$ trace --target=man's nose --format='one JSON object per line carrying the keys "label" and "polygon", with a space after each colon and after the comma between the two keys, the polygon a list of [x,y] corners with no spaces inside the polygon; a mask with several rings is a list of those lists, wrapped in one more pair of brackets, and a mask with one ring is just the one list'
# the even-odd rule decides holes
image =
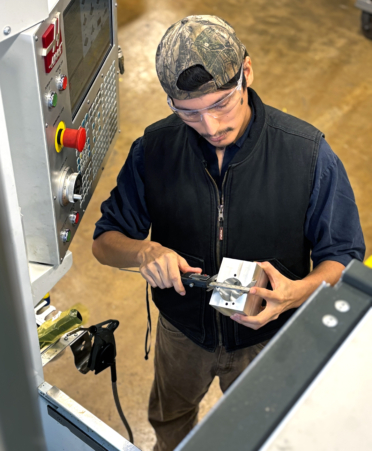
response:
{"label": "man's nose", "polygon": [[202,122],[204,123],[204,127],[207,134],[214,136],[218,129],[219,125],[219,120],[207,113],[206,113],[202,115]]}

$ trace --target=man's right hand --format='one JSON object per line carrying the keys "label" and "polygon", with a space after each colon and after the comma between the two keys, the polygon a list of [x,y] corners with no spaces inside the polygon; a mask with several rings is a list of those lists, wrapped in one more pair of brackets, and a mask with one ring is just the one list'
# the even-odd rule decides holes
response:
{"label": "man's right hand", "polygon": [[151,242],[151,245],[146,249],[141,250],[138,256],[140,263],[140,272],[145,279],[153,288],[158,287],[162,289],[174,287],[175,290],[181,295],[186,295],[185,289],[182,283],[180,272],[184,273],[188,272],[201,273],[202,269],[189,266],[186,260],[171,249],[164,247],[157,243]]}

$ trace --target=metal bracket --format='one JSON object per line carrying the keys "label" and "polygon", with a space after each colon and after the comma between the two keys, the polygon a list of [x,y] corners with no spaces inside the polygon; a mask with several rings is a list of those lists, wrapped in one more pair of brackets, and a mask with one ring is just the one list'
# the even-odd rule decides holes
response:
{"label": "metal bracket", "polygon": [[89,332],[85,330],[85,334],[81,334],[71,345],[71,350],[74,356],[74,360],[76,368],[83,374],[85,374],[89,372],[88,364],[92,348],[91,336]]}
{"label": "metal bracket", "polygon": [[48,305],[48,302],[45,300],[41,302],[34,308],[36,320],[36,324],[39,326],[43,324],[46,320],[46,317],[51,313],[57,310],[54,306],[50,305],[44,312],[40,313],[39,313],[41,309]]}
{"label": "metal bracket", "polygon": [[41,352],[42,365],[43,367],[48,363],[59,355],[69,346],[75,343],[81,336],[85,334],[89,335],[85,329],[81,330],[75,330],[64,335],[56,342],[42,349]]}

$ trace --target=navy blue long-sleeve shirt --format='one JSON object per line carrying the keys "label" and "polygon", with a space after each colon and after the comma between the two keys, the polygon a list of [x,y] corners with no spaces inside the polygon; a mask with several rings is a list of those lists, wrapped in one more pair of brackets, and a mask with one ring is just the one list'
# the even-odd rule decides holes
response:
{"label": "navy blue long-sleeve shirt", "polygon": [[[363,261],[365,253],[365,245],[354,195],[343,164],[323,138],[319,145],[318,159],[315,170],[312,193],[309,201],[304,228],[304,235],[312,243],[312,258],[314,268],[320,263],[327,260],[336,261],[346,266],[353,258]],[[96,224],[94,239],[107,231],[118,231],[133,239],[145,239],[148,235],[151,224],[151,219],[145,202],[144,169],[144,150],[142,138],[138,138],[133,144],[127,159],[117,178],[117,185],[111,192],[110,196],[101,206],[102,217]],[[235,143],[226,147],[221,172],[219,171],[217,156],[214,147],[206,141],[202,150],[207,165],[207,169],[215,180],[220,189],[223,177],[230,163],[248,136],[254,119],[254,110],[250,122],[241,138]]]}

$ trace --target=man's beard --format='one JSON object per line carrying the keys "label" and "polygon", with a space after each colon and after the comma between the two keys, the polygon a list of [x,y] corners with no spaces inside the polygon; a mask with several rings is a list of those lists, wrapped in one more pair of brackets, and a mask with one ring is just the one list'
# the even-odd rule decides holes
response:
{"label": "man's beard", "polygon": [[233,131],[234,129],[230,127],[229,127],[224,130],[220,132],[216,135],[204,134],[201,133],[200,135],[206,139],[211,138],[217,138],[226,134],[229,132]]}
{"label": "man's beard", "polygon": [[[220,132],[216,135],[202,134],[200,135],[206,139],[211,138],[217,138],[226,134],[229,132],[233,131],[234,129],[230,127],[227,128],[221,132]],[[228,144],[227,144],[223,146],[216,146],[216,150],[224,150]],[[216,145],[216,143],[210,142],[210,144],[215,145]]]}

